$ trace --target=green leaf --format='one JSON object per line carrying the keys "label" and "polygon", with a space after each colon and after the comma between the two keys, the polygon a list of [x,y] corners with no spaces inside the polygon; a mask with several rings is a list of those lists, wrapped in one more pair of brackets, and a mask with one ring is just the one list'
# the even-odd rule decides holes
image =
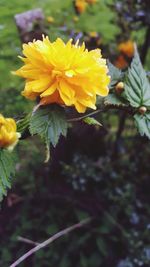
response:
{"label": "green leaf", "polygon": [[17,131],[21,133],[22,135],[29,127],[30,120],[31,116],[31,113],[28,114],[28,115],[21,119],[17,121]]}
{"label": "green leaf", "polygon": [[65,112],[64,109],[58,106],[54,105],[47,107],[43,107],[36,110],[31,117],[29,129],[32,136],[38,134],[46,143],[48,146],[51,142],[54,147],[55,147],[58,142],[60,135],[66,136],[68,124],[65,116]]}
{"label": "green leaf", "polygon": [[85,219],[89,217],[87,216],[89,216],[87,212],[80,210],[76,210],[75,212],[77,217],[79,221]]}
{"label": "green leaf", "polygon": [[58,226],[55,224],[50,224],[50,226],[49,224],[45,230],[48,235],[53,235],[59,231]]}
{"label": "green leaf", "polygon": [[69,260],[67,255],[64,255],[62,259],[61,258],[60,267],[66,267],[70,266]]}
{"label": "green leaf", "polygon": [[103,125],[94,118],[90,117],[87,117],[83,119],[84,122],[89,125],[96,125],[101,126]]}
{"label": "green leaf", "polygon": [[81,253],[80,259],[80,263],[81,267],[87,267],[89,262],[88,261],[87,257],[86,257],[82,254]]}
{"label": "green leaf", "polygon": [[13,154],[6,150],[2,149],[0,149],[0,201],[2,200],[4,195],[6,195],[7,189],[11,187],[10,179],[15,172],[15,163]]}
{"label": "green leaf", "polygon": [[122,105],[126,105],[127,104],[125,100],[121,97],[113,93],[110,93],[106,98],[105,96],[105,100],[104,104],[110,104],[118,106]]}
{"label": "green leaf", "polygon": [[136,125],[140,134],[143,136],[146,135],[150,140],[150,112],[147,113],[143,114],[145,115],[138,114],[135,114],[134,117]]}
{"label": "green leaf", "polygon": [[107,250],[106,243],[103,238],[100,237],[96,239],[96,242],[100,252],[101,252],[104,257],[106,257],[108,254]]}
{"label": "green leaf", "polygon": [[112,89],[113,89],[116,84],[120,81],[121,81],[124,75],[124,74],[121,70],[117,68],[109,61],[108,62],[109,75],[111,76],[111,81],[109,85],[109,88]]}
{"label": "green leaf", "polygon": [[132,61],[131,66],[129,69],[124,83],[125,87],[125,96],[126,98],[129,102],[132,107],[136,107],[136,108],[141,106],[150,107],[150,84],[146,75],[146,73],[141,63],[137,50],[136,49],[134,57]]}
{"label": "green leaf", "polygon": [[98,229],[98,230],[100,233],[101,234],[109,234],[111,230],[109,224],[102,224]]}

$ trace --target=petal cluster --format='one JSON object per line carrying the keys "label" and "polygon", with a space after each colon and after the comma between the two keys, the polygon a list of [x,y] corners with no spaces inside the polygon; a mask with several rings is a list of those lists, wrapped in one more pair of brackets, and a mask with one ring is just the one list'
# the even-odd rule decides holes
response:
{"label": "petal cluster", "polygon": [[17,131],[16,122],[11,118],[4,118],[3,115],[0,114],[0,148],[6,148],[10,149],[10,150],[14,148],[14,147],[17,143],[20,136],[19,132],[18,134]]}
{"label": "petal cluster", "polygon": [[40,104],[46,105],[52,103],[56,103],[67,106],[74,106],[78,112],[84,113],[87,107],[88,108],[96,109],[95,102],[96,104],[96,95],[105,96],[108,94],[108,85],[111,78],[107,75],[108,69],[106,65],[106,60],[102,58],[100,49],[89,51],[85,49],[85,45],[79,46],[78,43],[72,45],[72,40],[70,40],[65,44],[59,37],[55,42],[51,42],[48,38],[43,37],[43,41],[37,40],[23,45],[23,53],[24,57],[21,57],[24,63],[24,65],[14,73],[26,79],[25,87],[22,93],[26,98],[33,100],[39,97],[40,99]]}

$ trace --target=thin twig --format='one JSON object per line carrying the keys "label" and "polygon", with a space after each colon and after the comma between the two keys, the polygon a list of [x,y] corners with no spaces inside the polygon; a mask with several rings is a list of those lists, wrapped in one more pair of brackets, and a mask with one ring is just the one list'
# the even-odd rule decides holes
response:
{"label": "thin twig", "polygon": [[134,113],[135,112],[133,108],[129,106],[123,105],[117,105],[109,104],[105,104],[105,106],[104,107],[93,112],[87,114],[83,116],[78,117],[66,120],[69,122],[76,122],[84,119],[85,118],[89,117],[93,115],[95,115],[101,112],[104,112],[111,109],[122,110],[130,114]]}
{"label": "thin twig", "polygon": [[40,244],[41,243],[36,242],[26,238],[19,236],[18,236],[17,240],[22,242],[36,246]]}
{"label": "thin twig", "polygon": [[78,117],[66,120],[69,122],[74,122],[79,121],[90,116],[98,114],[100,112],[104,111],[104,109],[99,109],[95,111],[87,114],[83,116]]}
{"label": "thin twig", "polygon": [[27,258],[33,254],[35,253],[42,248],[46,247],[48,245],[60,237],[65,235],[74,230],[81,227],[86,224],[90,222],[92,218],[88,218],[84,220],[83,220],[76,224],[72,225],[72,226],[65,229],[57,233],[45,241],[39,244],[35,247],[30,250],[22,256],[16,261],[9,266],[11,267],[15,267],[17,266]]}

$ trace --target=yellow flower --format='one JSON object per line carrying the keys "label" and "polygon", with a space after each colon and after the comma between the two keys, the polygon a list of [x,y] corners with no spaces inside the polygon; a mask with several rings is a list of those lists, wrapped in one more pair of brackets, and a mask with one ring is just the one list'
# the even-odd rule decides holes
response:
{"label": "yellow flower", "polygon": [[48,16],[47,19],[48,24],[49,23],[53,23],[54,22],[54,18],[52,16]]}
{"label": "yellow flower", "polygon": [[37,40],[23,45],[23,53],[25,57],[21,58],[25,65],[14,73],[26,79],[25,89],[22,93],[26,98],[33,100],[37,97],[41,98],[40,104],[46,105],[52,103],[56,103],[67,106],[75,106],[76,110],[82,113],[86,111],[86,108],[96,109],[95,102],[96,104],[96,95],[105,96],[108,94],[108,85],[111,78],[107,75],[108,69],[106,65],[106,60],[102,58],[100,49],[98,49],[91,51],[85,50],[85,45],[79,46],[78,42],[74,45],[70,39],[66,44],[59,38],[54,42],[50,42],[48,37],[43,37],[43,41]]}
{"label": "yellow flower", "polygon": [[74,22],[78,22],[79,20],[78,16],[74,16],[73,19]]}
{"label": "yellow flower", "polygon": [[75,2],[75,6],[77,10],[77,11],[79,14],[83,13],[86,9],[87,5],[86,0],[76,0]]}
{"label": "yellow flower", "polygon": [[89,36],[92,38],[96,38],[98,36],[97,32],[93,31],[91,32],[89,32]]}
{"label": "yellow flower", "polygon": [[17,143],[20,136],[20,134],[16,132],[17,128],[16,126],[16,122],[11,118],[4,118],[0,113],[0,148],[9,148],[7,149],[12,150]]}
{"label": "yellow flower", "polygon": [[77,10],[78,13],[80,14],[84,12],[85,11],[88,4],[92,4],[91,5],[96,3],[98,1],[96,0],[75,0],[75,6]]}
{"label": "yellow flower", "polygon": [[118,45],[118,50],[130,58],[133,57],[134,53],[134,43],[130,40],[123,42]]}

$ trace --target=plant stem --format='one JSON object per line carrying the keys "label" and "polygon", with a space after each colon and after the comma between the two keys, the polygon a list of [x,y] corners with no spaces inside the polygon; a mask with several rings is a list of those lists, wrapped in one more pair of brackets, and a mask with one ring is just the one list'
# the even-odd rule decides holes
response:
{"label": "plant stem", "polygon": [[102,108],[95,111],[87,114],[83,116],[77,117],[70,119],[66,120],[69,122],[75,122],[83,120],[83,119],[97,114],[101,112],[104,112],[111,109],[122,110],[130,114],[133,114],[134,113],[134,109],[128,106],[123,106],[119,105],[121,106],[117,105],[119,106],[116,105],[108,104],[106,105]]}
{"label": "plant stem", "polygon": [[43,242],[39,244],[35,247],[30,250],[22,256],[16,261],[9,266],[11,267],[15,267],[17,266],[22,262],[33,254],[37,252],[39,250],[45,247],[60,237],[61,237],[76,229],[77,229],[88,223],[92,220],[92,218],[88,218],[86,219],[85,219],[76,224],[72,225],[72,226],[67,228],[63,230],[62,230],[51,237]]}

